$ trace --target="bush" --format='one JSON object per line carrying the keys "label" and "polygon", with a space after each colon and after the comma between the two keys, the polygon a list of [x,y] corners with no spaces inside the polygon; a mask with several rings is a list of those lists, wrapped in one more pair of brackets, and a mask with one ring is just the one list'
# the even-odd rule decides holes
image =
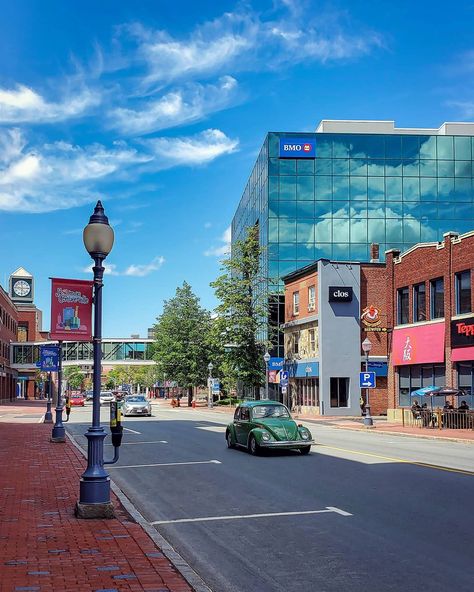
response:
{"label": "bush", "polygon": [[215,407],[216,406],[224,406],[237,405],[243,402],[242,401],[241,399],[231,398],[225,398],[227,399],[222,399],[219,401],[214,402]]}

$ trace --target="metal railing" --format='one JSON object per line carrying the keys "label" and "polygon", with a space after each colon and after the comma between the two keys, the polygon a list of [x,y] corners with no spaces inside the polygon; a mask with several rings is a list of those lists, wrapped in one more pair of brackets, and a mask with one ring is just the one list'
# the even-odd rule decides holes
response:
{"label": "metal railing", "polygon": [[470,410],[447,410],[439,408],[433,409],[428,409],[424,408],[420,410],[402,409],[402,425],[409,427],[429,428],[438,429],[453,429],[474,430],[474,411]]}

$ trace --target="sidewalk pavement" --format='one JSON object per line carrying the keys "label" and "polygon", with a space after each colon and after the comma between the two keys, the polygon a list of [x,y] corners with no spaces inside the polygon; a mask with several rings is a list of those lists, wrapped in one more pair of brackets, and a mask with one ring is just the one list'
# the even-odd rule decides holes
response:
{"label": "sidewalk pavement", "polygon": [[[192,592],[190,586],[141,527],[127,513],[113,493],[112,498],[116,511],[116,518],[111,520],[77,520],[73,514],[79,491],[79,479],[86,465],[82,454],[68,441],[64,444],[49,443],[51,425],[36,423],[41,415],[39,407],[25,403],[0,406],[0,416],[10,415],[9,423],[3,416],[0,426],[0,592],[108,592],[131,591],[164,592]],[[24,415],[30,415],[30,423],[12,423],[25,419]],[[15,420],[15,414],[24,416]]]}

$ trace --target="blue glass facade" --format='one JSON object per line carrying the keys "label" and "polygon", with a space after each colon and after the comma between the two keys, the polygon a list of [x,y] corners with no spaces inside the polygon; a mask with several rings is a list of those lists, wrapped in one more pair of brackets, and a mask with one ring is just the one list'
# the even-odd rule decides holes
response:
{"label": "blue glass facade", "polygon": [[[261,243],[265,248],[261,271],[269,280],[269,293],[281,293],[283,289],[281,277],[320,258],[348,261],[368,261],[370,244],[378,242],[382,261],[386,249],[395,248],[404,251],[419,242],[442,240],[443,233],[449,230],[464,233],[474,228],[473,177],[474,136],[430,135],[407,133],[394,134],[372,133],[314,133],[310,134],[275,132],[267,135],[232,222],[232,241],[243,238],[246,227],[259,222]],[[280,137],[306,139],[315,143],[316,158],[280,158]]]}

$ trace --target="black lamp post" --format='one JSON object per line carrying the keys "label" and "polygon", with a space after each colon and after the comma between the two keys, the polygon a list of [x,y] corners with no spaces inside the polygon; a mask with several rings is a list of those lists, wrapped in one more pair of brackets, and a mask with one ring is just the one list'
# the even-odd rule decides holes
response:
{"label": "black lamp post", "polygon": [[104,470],[104,460],[103,451],[106,432],[100,424],[100,399],[101,377],[102,343],[102,293],[104,269],[103,262],[112,249],[114,241],[114,233],[105,215],[103,205],[98,201],[88,224],[85,228],[83,234],[84,245],[94,262],[93,272],[94,290],[94,325],[93,348],[93,398],[92,423],[85,435],[88,441],[88,465],[81,478],[79,501],[76,505],[76,515],[81,518],[112,518],[114,514],[113,506],[110,500],[110,481],[108,473]]}
{"label": "black lamp post", "polygon": [[63,410],[62,393],[62,343],[63,342],[59,341],[58,368],[58,384],[57,388],[58,390],[57,405],[55,410],[56,414],[56,421],[53,427],[52,431],[51,440],[52,442],[61,443],[65,442],[65,429],[63,424],[62,415]]}
{"label": "black lamp post", "polygon": [[265,388],[265,399],[268,400],[269,398],[269,370],[268,365],[271,357],[268,351],[266,351],[263,357],[265,364],[265,373],[266,377]]}
{"label": "black lamp post", "polygon": [[208,393],[208,408],[213,408],[213,398],[212,387],[213,389],[212,382],[213,381],[212,374],[213,366],[212,362],[209,362],[208,367],[209,376],[208,379],[209,386]]}

